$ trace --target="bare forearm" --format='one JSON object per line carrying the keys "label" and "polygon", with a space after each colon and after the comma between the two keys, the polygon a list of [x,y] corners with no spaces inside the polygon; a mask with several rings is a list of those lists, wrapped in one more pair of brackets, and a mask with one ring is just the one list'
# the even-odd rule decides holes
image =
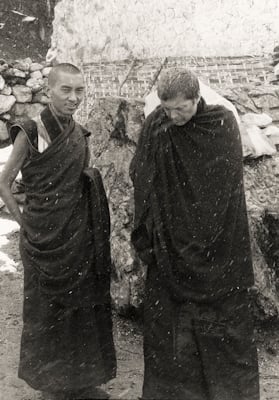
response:
{"label": "bare forearm", "polygon": [[22,226],[22,218],[20,210],[11,190],[11,186],[19,172],[25,160],[28,153],[28,140],[26,135],[24,131],[20,131],[17,136],[15,140],[13,149],[11,154],[5,165],[3,170],[0,176],[0,197],[2,198],[8,209],[16,221]]}
{"label": "bare forearm", "polygon": [[22,224],[22,216],[18,205],[9,187],[1,187],[0,190],[0,196],[3,200],[6,206],[15,220],[19,223],[20,227]]}

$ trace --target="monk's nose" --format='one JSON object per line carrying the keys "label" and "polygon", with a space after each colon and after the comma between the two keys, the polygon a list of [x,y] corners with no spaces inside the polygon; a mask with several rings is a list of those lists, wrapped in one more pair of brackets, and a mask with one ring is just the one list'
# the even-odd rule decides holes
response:
{"label": "monk's nose", "polygon": [[170,111],[170,113],[169,117],[172,119],[176,119],[177,117],[177,112],[175,111]]}
{"label": "monk's nose", "polygon": [[77,96],[75,92],[73,91],[72,91],[69,96],[69,100],[75,102],[77,101]]}

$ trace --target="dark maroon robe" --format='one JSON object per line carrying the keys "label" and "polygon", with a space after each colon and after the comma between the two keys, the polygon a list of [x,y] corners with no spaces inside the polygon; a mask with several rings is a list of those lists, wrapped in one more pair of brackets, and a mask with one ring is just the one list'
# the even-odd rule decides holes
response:
{"label": "dark maroon robe", "polygon": [[144,126],[135,155],[131,165],[131,175],[134,183],[135,203],[135,224],[131,238],[139,255],[148,264],[156,261],[162,278],[172,297],[179,301],[189,299],[208,302],[221,297],[235,290],[244,289],[253,285],[254,280],[243,181],[242,152],[239,130],[234,115],[223,107],[217,106],[207,106],[202,99],[198,106],[198,112],[189,122],[182,126],[173,126],[160,107],[149,116]]}
{"label": "dark maroon robe", "polygon": [[19,372],[19,376],[35,389],[51,392],[72,392],[96,386],[107,381],[115,376],[116,363],[112,334],[112,327],[110,303],[110,270],[111,266],[109,237],[110,233],[109,213],[101,176],[97,170],[86,168],[87,152],[86,131],[71,119],[69,125],[63,130],[50,109],[46,108],[41,114],[41,118],[52,140],[48,148],[40,154],[36,149],[36,124],[32,120],[12,127],[11,136],[13,141],[20,128],[27,134],[29,142],[29,154],[21,170],[26,196],[23,212],[23,222],[20,238],[20,250],[24,268],[24,293],[23,328]]}
{"label": "dark maroon robe", "polygon": [[221,106],[209,106],[201,99],[195,116],[183,126],[174,126],[160,106],[149,116],[145,122],[131,167],[131,175],[134,185],[135,211],[135,223],[132,235],[132,241],[139,256],[148,266],[144,307],[144,355],[145,365],[143,389],[143,399],[178,400],[259,400],[257,352],[253,338],[253,327],[247,290],[254,282],[247,216],[243,184],[242,150],[238,125],[232,113]]}

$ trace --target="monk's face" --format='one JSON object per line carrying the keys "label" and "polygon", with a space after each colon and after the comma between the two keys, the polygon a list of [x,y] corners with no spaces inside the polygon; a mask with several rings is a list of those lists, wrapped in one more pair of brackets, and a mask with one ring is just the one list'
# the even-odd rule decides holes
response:
{"label": "monk's face", "polygon": [[199,98],[195,99],[186,99],[182,94],[170,99],[165,101],[161,100],[161,104],[166,114],[171,121],[177,126],[181,126],[185,124],[196,114],[197,110],[197,105],[199,101]]}
{"label": "monk's face", "polygon": [[55,81],[49,89],[49,95],[53,106],[58,115],[65,116],[71,116],[77,109],[82,100],[84,93],[84,83],[83,78],[81,74],[74,74],[67,72],[58,72]]}

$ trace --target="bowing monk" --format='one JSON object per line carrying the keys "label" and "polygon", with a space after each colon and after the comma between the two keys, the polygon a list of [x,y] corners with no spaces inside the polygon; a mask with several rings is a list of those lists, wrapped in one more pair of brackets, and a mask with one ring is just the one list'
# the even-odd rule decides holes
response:
{"label": "bowing monk", "polygon": [[148,117],[143,126],[135,156],[131,164],[131,176],[134,184],[135,218],[132,241],[139,256],[148,267],[144,309],[144,357],[145,367],[142,399],[147,400],[155,399],[202,400],[259,400],[257,351],[253,337],[253,327],[248,294],[248,290],[253,284],[253,272],[243,183],[242,150],[238,125],[232,112],[219,105],[207,105],[201,96],[198,79],[191,71],[183,69],[171,69],[163,73],[158,85],[158,95],[161,103]]}
{"label": "bowing monk", "polygon": [[[32,388],[42,391],[45,399],[81,399],[108,398],[98,386],[114,377],[116,369],[115,351],[112,336],[112,326],[110,300],[110,223],[107,201],[99,171],[88,167],[89,155],[87,140],[90,133],[75,121],[72,116],[81,102],[84,92],[84,81],[80,70],[72,64],[63,63],[53,67],[49,75],[49,94],[51,102],[37,117],[12,126],[10,132],[13,149],[1,176],[0,194],[14,218],[20,225],[20,251],[24,269],[24,291],[23,324],[19,369],[19,377],[25,380]],[[11,186],[20,169],[26,195],[25,204],[21,212],[11,192]]]}

